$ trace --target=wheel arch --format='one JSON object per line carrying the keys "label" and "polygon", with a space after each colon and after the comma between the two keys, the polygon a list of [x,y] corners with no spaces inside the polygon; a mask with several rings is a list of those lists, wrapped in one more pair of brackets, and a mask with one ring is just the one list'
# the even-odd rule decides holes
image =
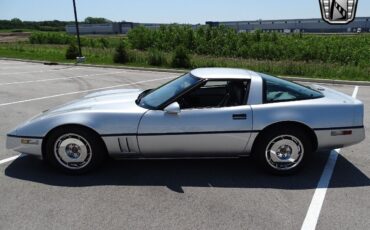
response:
{"label": "wheel arch", "polygon": [[307,125],[303,123],[295,121],[283,121],[275,123],[274,123],[267,126],[261,131],[260,131],[255,140],[252,147],[252,155],[255,151],[255,147],[263,137],[265,133],[269,132],[270,130],[277,129],[284,127],[284,128],[289,127],[299,128],[303,130],[308,135],[312,142],[312,151],[316,151],[318,147],[318,140],[316,135],[313,129],[312,129]]}
{"label": "wheel arch", "polygon": [[51,134],[57,130],[61,128],[72,127],[79,127],[79,128],[88,130],[92,132],[101,140],[101,144],[102,144],[106,152],[108,153],[106,144],[98,132],[94,129],[85,125],[70,123],[72,124],[65,124],[57,126],[48,131],[46,135],[44,136],[42,144],[42,157],[45,158],[46,150],[46,145],[49,139]]}

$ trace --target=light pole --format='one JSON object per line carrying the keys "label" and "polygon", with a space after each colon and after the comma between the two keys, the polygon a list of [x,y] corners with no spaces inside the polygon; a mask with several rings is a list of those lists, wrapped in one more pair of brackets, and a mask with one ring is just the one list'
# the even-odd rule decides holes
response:
{"label": "light pole", "polygon": [[84,62],[85,58],[85,57],[82,56],[81,46],[80,37],[78,21],[76,6],[75,0],[73,0],[74,14],[75,18],[75,22],[77,38],[79,52],[79,56],[77,57],[77,61],[78,63],[83,62]]}

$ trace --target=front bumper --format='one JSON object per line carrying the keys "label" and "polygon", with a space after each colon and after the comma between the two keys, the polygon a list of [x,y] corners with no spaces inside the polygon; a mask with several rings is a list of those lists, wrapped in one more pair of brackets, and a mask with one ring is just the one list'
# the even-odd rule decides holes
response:
{"label": "front bumper", "polygon": [[[357,128],[348,128],[329,130],[316,130],[315,132],[317,137],[318,143],[318,150],[334,149],[341,148],[349,146],[354,145],[361,142],[365,139],[365,129],[364,127],[361,127]],[[335,133],[347,132],[349,131],[352,133],[349,135],[335,135]]]}
{"label": "front bumper", "polygon": [[42,138],[36,137],[23,137],[11,135],[8,135],[6,141],[6,148],[12,150],[22,153],[33,155],[41,157],[42,155]]}

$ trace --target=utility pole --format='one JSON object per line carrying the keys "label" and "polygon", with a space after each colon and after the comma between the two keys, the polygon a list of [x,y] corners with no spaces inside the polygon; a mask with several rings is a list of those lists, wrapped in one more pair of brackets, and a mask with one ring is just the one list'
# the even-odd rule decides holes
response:
{"label": "utility pole", "polygon": [[80,35],[78,21],[76,6],[75,0],[73,0],[74,14],[75,18],[75,22],[77,38],[79,53],[79,57],[77,57],[77,61],[78,63],[83,62],[85,61],[85,57],[82,56],[81,46]]}

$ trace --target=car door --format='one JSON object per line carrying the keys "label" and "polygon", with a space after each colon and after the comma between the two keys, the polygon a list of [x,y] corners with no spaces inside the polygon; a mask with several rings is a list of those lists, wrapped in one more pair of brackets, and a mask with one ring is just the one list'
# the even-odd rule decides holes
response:
{"label": "car door", "polygon": [[151,155],[208,155],[226,155],[241,154],[245,148],[250,136],[252,129],[252,112],[250,106],[237,106],[239,107],[217,108],[210,108],[187,110],[183,110],[178,114],[171,114],[164,111],[148,111],[141,120],[138,132],[138,140],[141,153]]}
{"label": "car door", "polygon": [[247,105],[211,108],[196,108],[184,109],[177,113],[171,113],[161,110],[149,110],[143,117],[139,125],[138,132],[138,141],[141,153],[145,155],[154,156],[218,156],[216,155],[225,156],[239,155],[243,153],[249,140],[252,130],[252,125],[253,119],[251,107]]}

